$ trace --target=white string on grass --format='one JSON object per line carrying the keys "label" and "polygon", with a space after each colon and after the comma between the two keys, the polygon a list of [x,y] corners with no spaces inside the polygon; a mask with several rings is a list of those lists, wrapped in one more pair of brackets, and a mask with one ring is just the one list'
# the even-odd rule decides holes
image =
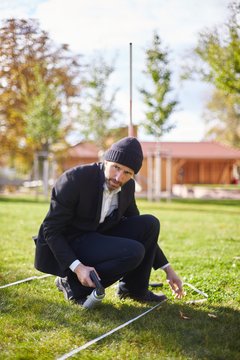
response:
{"label": "white string on grass", "polygon": [[[104,334],[94,339],[89,341],[81,346],[63,355],[59,358],[56,360],[64,360],[87,348],[95,343],[96,343],[101,340],[119,330],[125,327],[135,321],[144,316],[155,309],[164,303],[162,301],[154,306],[143,313],[132,319],[115,328]],[[33,280],[45,278],[53,275],[49,274],[44,274],[46,275],[38,276],[34,276],[21,280],[11,283],[0,286],[0,289],[12,286]],[[198,300],[200,302],[207,300],[208,296],[208,295],[191,284],[189,283],[183,283],[183,285],[185,285],[191,288],[196,292],[204,296],[206,298]],[[197,301],[196,299],[195,302],[197,302]],[[187,302],[190,303],[192,302]]]}
{"label": "white string on grass", "polygon": [[106,333],[94,339],[71,351],[70,352],[63,355],[59,358],[56,360],[64,360],[87,348],[97,342],[108,336],[121,329],[125,327],[131,323],[137,320],[155,309],[160,306],[163,302],[161,302],[149,309],[143,313],[132,319],[113,329]]}
{"label": "white string on grass", "polygon": [[[58,358],[56,359],[59,360],[63,360],[67,359],[81,351],[87,348],[101,340],[106,337],[121,329],[125,327],[131,323],[137,320],[148,313],[152,311],[161,305],[163,303],[162,301],[145,312],[134,318],[119,326],[100,336],[94,339],[89,341],[81,346],[65,354]],[[206,301],[208,297],[208,295],[194,286],[188,283],[184,283],[183,285],[185,285],[191,288],[196,292],[202,295],[206,298],[198,300],[200,302]],[[192,302],[187,302],[190,303]]]}
{"label": "white string on grass", "polygon": [[49,274],[44,274],[46,275],[38,276],[34,276],[27,278],[11,283],[0,286],[0,289],[6,288],[11,286],[18,285],[18,284],[34,280],[39,279],[45,278],[53,275]]}
{"label": "white string on grass", "polygon": [[185,285],[191,288],[196,292],[199,294],[200,294],[206,298],[208,298],[208,295],[202,291],[196,288],[196,287],[189,283],[183,283],[183,285]]}

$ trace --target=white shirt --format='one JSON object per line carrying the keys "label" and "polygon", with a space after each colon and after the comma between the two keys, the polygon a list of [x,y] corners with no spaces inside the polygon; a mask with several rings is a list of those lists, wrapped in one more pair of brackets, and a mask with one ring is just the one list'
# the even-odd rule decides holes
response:
{"label": "white shirt", "polygon": [[106,184],[107,183],[104,183],[104,187],[102,203],[101,214],[100,219],[100,223],[104,222],[106,216],[110,215],[114,210],[118,208],[118,195],[117,195],[121,190],[121,188],[115,189],[117,190],[109,191],[109,190]]}

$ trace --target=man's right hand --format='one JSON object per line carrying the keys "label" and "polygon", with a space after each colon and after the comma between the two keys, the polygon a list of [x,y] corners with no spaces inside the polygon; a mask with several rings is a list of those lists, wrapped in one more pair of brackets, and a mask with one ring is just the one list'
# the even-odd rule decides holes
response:
{"label": "man's right hand", "polygon": [[94,267],[85,266],[84,264],[80,263],[75,269],[74,271],[76,274],[78,278],[78,279],[82,285],[87,287],[91,287],[95,288],[95,284],[94,283],[91,279],[90,277],[90,273],[92,270],[96,272],[97,276],[99,277]]}

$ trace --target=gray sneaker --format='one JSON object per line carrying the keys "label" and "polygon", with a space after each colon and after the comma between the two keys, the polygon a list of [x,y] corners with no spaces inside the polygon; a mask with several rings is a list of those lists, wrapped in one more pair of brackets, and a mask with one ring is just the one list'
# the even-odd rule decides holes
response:
{"label": "gray sneaker", "polygon": [[65,278],[57,277],[55,280],[55,284],[57,287],[59,291],[63,292],[64,296],[66,300],[74,300],[73,292],[72,291],[69,285],[69,284]]}
{"label": "gray sneaker", "polygon": [[69,301],[73,302],[79,305],[83,305],[83,304],[86,300],[87,297],[79,298],[75,298],[68,282],[66,279],[66,278],[57,277],[55,280],[55,284],[57,287],[59,291],[63,292],[65,299]]}

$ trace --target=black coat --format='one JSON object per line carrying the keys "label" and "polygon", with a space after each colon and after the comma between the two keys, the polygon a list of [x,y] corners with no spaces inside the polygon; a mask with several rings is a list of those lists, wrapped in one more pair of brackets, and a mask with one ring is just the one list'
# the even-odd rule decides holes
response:
{"label": "black coat", "polygon": [[[38,270],[60,276],[65,276],[70,264],[77,259],[73,251],[71,245],[71,241],[78,236],[86,232],[95,231],[103,232],[109,229],[115,225],[124,217],[139,215],[139,211],[136,205],[134,193],[135,193],[135,182],[131,179],[124,185],[118,195],[119,199],[118,208],[111,217],[106,218],[103,224],[99,224],[102,203],[104,178],[103,163],[95,163],[93,164],[78,166],[67,171],[58,179],[52,191],[50,208],[40,228],[39,233],[35,240],[36,245],[35,266]],[[167,260],[162,251],[158,248],[154,267],[157,268],[167,263]]]}

